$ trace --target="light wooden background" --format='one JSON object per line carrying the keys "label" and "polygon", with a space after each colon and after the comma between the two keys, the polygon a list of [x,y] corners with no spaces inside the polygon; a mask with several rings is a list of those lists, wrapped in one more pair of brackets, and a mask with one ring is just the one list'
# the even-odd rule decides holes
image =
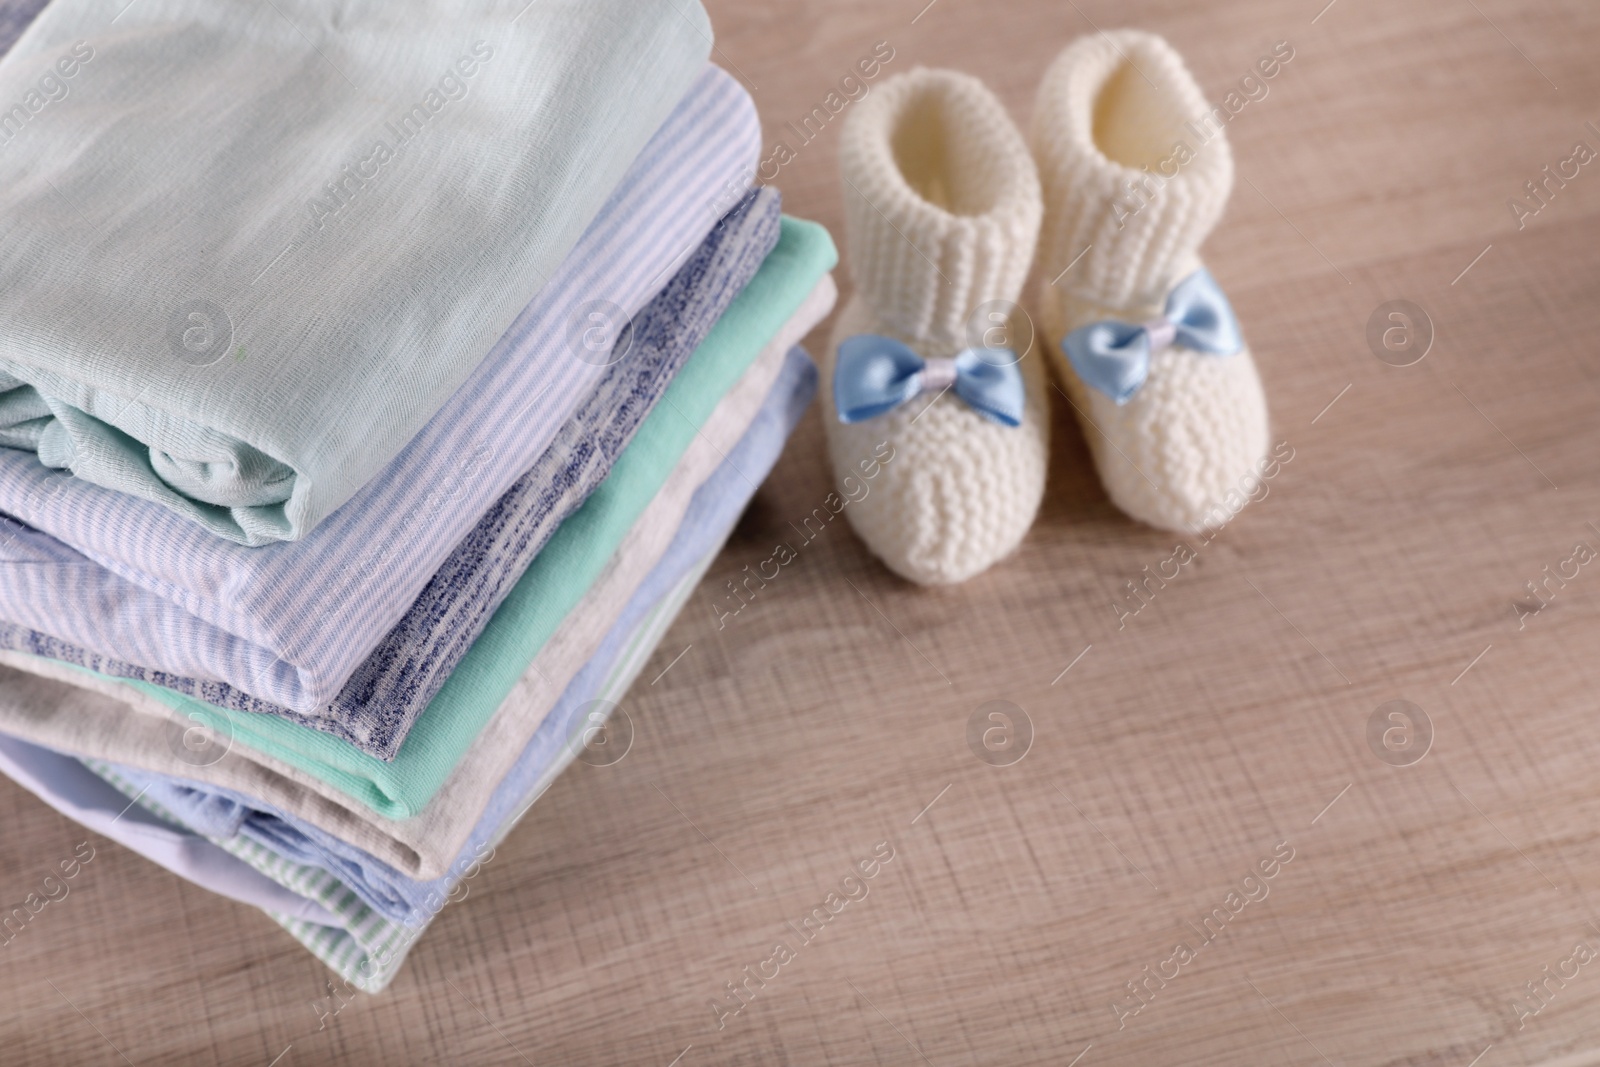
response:
{"label": "light wooden background", "polygon": [[[1206,255],[1245,323],[1292,463],[1123,631],[1110,605],[1122,583],[1171,554],[1175,538],[1130,523],[1107,504],[1064,404],[1046,508],[1019,555],[961,588],[927,592],[895,580],[838,524],[720,632],[710,607],[721,582],[757,559],[827,492],[815,410],[627,703],[637,738],[623,763],[568,773],[424,940],[387,994],[356,998],[320,1033],[312,1006],[329,974],[260,914],[208,895],[105,842],[70,894],[0,952],[0,1062],[64,1064],[928,1064],[1374,1064],[1449,1067],[1600,1063],[1600,959],[1587,965],[1519,1030],[1512,1000],[1583,941],[1600,951],[1600,563],[1589,565],[1519,632],[1513,599],[1582,541],[1600,550],[1600,441],[1596,357],[1600,171],[1589,165],[1520,233],[1505,201],[1600,122],[1600,10],[1582,0],[1335,0],[1139,0],[936,1],[811,0],[758,5],[716,0],[721,60],[751,83],[773,141],[881,39],[896,49],[887,71],[949,65],[983,76],[1024,122],[1036,80],[1060,46],[1095,27],[1145,26],[1177,43],[1214,99],[1280,39],[1297,57],[1230,129],[1240,181]],[[720,1032],[709,1003],[883,839],[898,853],[853,903]],[[85,835],[16,788],[0,783],[0,897],[20,897]],[[1269,888],[1120,1030],[1112,1006],[1282,841],[1295,852]],[[1373,308],[1400,297],[1423,305],[1437,329],[1428,357],[1402,370],[1375,360],[1363,338]],[[833,129],[781,171],[788,209],[840,229]],[[967,748],[968,716],[990,699],[1025,708],[1036,737],[1022,762],[993,768]],[[1436,735],[1421,763],[1386,766],[1366,744],[1368,717],[1393,698],[1422,706]]]}

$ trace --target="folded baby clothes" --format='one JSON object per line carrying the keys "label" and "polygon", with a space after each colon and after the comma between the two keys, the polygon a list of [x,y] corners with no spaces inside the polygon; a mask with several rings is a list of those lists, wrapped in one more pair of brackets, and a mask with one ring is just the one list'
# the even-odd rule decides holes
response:
{"label": "folded baby clothes", "polygon": [[[504,11],[433,0],[279,0],[271,5],[221,8],[204,0],[142,0],[109,18],[98,0],[53,0],[0,63],[0,98],[15,134],[0,150],[0,216],[5,222],[5,254],[0,257],[0,444],[36,452],[43,465],[165,507],[213,534],[248,546],[303,538],[387,465],[468,378],[566,257],[631,163],[704,67],[712,34],[696,0],[544,0],[510,20]],[[447,449],[429,457],[446,470],[467,456]]]}
{"label": "folded baby clothes", "polygon": [[[831,308],[831,281],[819,306],[808,306],[807,294],[820,288],[836,254],[822,228],[786,218],[778,247],[690,360],[599,490],[562,527],[531,566],[413,729],[391,764],[374,758],[329,735],[274,719],[222,710],[140,682],[119,682],[22,654],[6,653],[4,659],[32,671],[64,670],[76,683],[104,688],[145,711],[162,706],[233,738],[233,751],[211,766],[196,769],[168,747],[167,723],[158,715],[129,715],[117,704],[96,714],[84,699],[53,701],[9,676],[0,688],[0,730],[63,749],[231,786],[290,811],[317,807],[308,795],[332,801],[333,820],[320,808],[307,816],[352,841],[368,815],[405,820],[423,810],[558,628],[582,635],[593,629],[583,616],[562,627],[631,529],[652,530],[644,513],[683,456],[709,451],[719,459],[713,440],[727,424],[710,418],[723,394],[730,394],[770,337],[782,342],[778,358]],[[609,620],[591,636],[561,642],[561,656],[539,659],[536,679],[523,681],[539,708],[530,732],[609,627]],[[674,529],[696,478],[668,508]],[[422,859],[412,855],[396,865],[422,870]],[[551,674],[562,679],[547,693],[542,678]],[[474,776],[493,784],[502,774]],[[508,748],[512,761],[525,740]]]}
{"label": "folded baby clothes", "polygon": [[614,360],[599,386],[531,469],[489,510],[424,589],[403,618],[345,686],[335,701],[308,716],[252,697],[224,683],[200,681],[113,660],[31,630],[0,624],[0,646],[64,661],[117,677],[140,679],[233,710],[270,714],[330,733],[381,759],[392,759],[417,715],[424,709],[503,599],[564,517],[600,483],[680,368],[775,246],[779,231],[780,194],[770,188],[750,192],[723,218],[663,289],[621,332],[610,355]]}
{"label": "folded baby clothes", "polygon": [[[635,590],[664,552],[696,488],[720,463],[782,369],[785,352],[832,307],[834,291],[827,277],[719,405],[614,553],[610,564],[516,683],[430,801],[413,817],[389,818],[333,788],[321,778],[254,749],[237,738],[211,735],[215,744],[193,748],[189,742],[207,737],[193,728],[198,718],[169,718],[170,710],[141,689],[50,661],[7,653],[0,660],[20,664],[33,674],[0,669],[0,718],[4,731],[78,755],[100,758],[224,787],[372,854],[408,877],[435,878],[446,874],[492,795],[572,677],[591,657]],[[66,686],[47,685],[45,678],[68,682]],[[498,616],[489,633],[506,621]]]}
{"label": "folded baby clothes", "polygon": [[[220,840],[237,835],[277,859],[325,872],[389,923],[424,927],[451,896],[457,882],[469,877],[521,815],[581,750],[581,732],[593,723],[588,711],[619,702],[713,559],[759,483],[766,477],[816,390],[816,368],[801,349],[791,349],[778,380],[753,423],[708,480],[697,491],[668,549],[633,595],[594,656],[569,685],[492,796],[445,876],[424,882],[408,878],[369,855],[315,829],[303,831],[292,820],[263,811],[252,798],[225,801],[232,811],[222,811],[223,794],[209,787],[118,766],[94,763],[131,795],[198,832]],[[337,893],[318,893],[337,910]],[[221,842],[237,849],[241,842]]]}
{"label": "folded baby clothes", "polygon": [[0,448],[0,508],[31,526],[0,529],[0,619],[113,659],[187,678],[219,680],[244,693],[308,715],[333,702],[492,505],[532,468],[608,372],[612,346],[588,347],[594,335],[616,330],[650,300],[744,193],[760,144],[760,125],[748,96],[729,75],[709,66],[658,132],[559,271],[463,386],[401,455],[347,505],[300,542],[250,549],[224,541],[160,507],[44,469],[27,453]]}
{"label": "folded baby clothes", "polygon": [[[555,713],[547,717],[479,821],[472,840],[450,868],[449,876],[431,884],[412,883],[390,872],[387,883],[377,882],[371,859],[343,868],[342,875],[274,848],[272,838],[244,832],[215,845],[294,894],[321,903],[331,918],[268,912],[341,976],[371,993],[386,985],[427,922],[449,900],[456,899],[455,886],[493,858],[494,847],[579,750],[566,742],[583,712],[597,700],[619,700],[706,569],[759,482],[765,477],[816,389],[815,371],[808,358],[797,349],[790,352],[775,384],[747,431],[697,493],[669,549],[633,597],[592,662],[569,687]],[[191,821],[189,810],[169,807],[173,793],[147,777],[96,761],[92,764],[139,806],[172,823]],[[384,885],[397,894],[395,907],[376,909],[362,898]],[[213,887],[204,872],[179,871],[201,886]],[[22,746],[47,758],[64,759],[35,746]],[[403,908],[400,923],[384,913]],[[114,824],[107,835],[121,840]]]}
{"label": "folded baby clothes", "polygon": [[[216,839],[240,833],[246,816],[258,811],[277,819],[252,822],[263,833],[253,837],[280,856],[350,874],[344,865],[372,872],[363,884],[377,888],[370,902],[390,916],[411,914],[417,895],[401,889],[385,897],[382,887],[395,879],[434,879],[460,872],[460,852],[505,791],[519,752],[527,763],[529,741],[540,731],[552,738],[548,710],[559,701],[546,695],[560,686],[562,663],[574,656],[601,660],[604,636],[572,649],[591,628],[611,628],[667,549],[664,545],[684,511],[672,502],[690,493],[703,472],[729,458],[751,488],[758,474],[732,453],[738,446],[724,434],[739,423],[726,409],[747,404],[737,395],[770,378],[764,367],[779,368],[779,385],[791,370],[777,363],[785,348],[769,347],[728,397],[613,557],[613,563],[531,665],[442,788],[416,818],[388,820],[349,800],[330,802],[324,782],[236,745],[218,763],[212,749],[187,750],[188,723],[163,720],[164,707],[104,682],[106,693],[123,696],[126,704],[78,687],[0,668],[0,706],[12,729],[30,731],[64,749],[160,769],[189,781],[188,799],[179,805],[185,824]],[[826,314],[835,297],[830,278],[826,278],[777,340],[786,345]],[[53,667],[67,683],[82,682],[83,673],[57,665]],[[49,674],[51,666],[36,661],[34,667]]]}

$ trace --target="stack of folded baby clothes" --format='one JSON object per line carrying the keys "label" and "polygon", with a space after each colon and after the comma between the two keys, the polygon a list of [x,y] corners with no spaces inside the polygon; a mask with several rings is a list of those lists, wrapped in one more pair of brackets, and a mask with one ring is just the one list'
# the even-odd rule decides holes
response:
{"label": "stack of folded baby clothes", "polygon": [[832,309],[834,247],[821,227],[781,216],[777,192],[751,187],[761,130],[749,95],[709,61],[711,26],[695,0],[547,0],[474,15],[435,0],[290,0],[238,10],[191,0],[148,0],[116,10],[90,0],[0,0],[0,267],[0,769],[63,813],[205,887],[264,910],[353,985],[373,992],[390,981],[419,932],[589,738],[637,673],[775,460],[816,388],[816,370],[796,343]]}

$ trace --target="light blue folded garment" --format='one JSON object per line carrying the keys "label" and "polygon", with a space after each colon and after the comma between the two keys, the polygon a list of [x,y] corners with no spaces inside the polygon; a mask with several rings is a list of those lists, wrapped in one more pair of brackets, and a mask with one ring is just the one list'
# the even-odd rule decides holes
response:
{"label": "light blue folded garment", "polygon": [[600,385],[532,468],[482,517],[395,627],[331,703],[310,716],[252,697],[224,683],[197,680],[118,661],[34,631],[0,622],[0,647],[58,660],[111,676],[145,681],[223,708],[272,715],[343,738],[370,755],[391,760],[415,722],[556,528],[602,481],[675,376],[777,244],[780,227],[780,194],[771,187],[750,191],[684,263],[665,288],[625,327],[608,357],[615,359]]}
{"label": "light blue folded garment", "polygon": [[478,369],[404,452],[352,501],[302,541],[251,549],[222,540],[156,505],[46,470],[28,453],[0,448],[0,508],[33,527],[0,526],[0,619],[110,658],[187,678],[216,680],[264,701],[310,715],[334,700],[492,505],[532,468],[606,375],[612,337],[655,295],[744,193],[760,143],[760,124],[748,94],[719,69],[709,66],[650,143],[561,269]]}
{"label": "light blue folded garment", "polygon": [[322,926],[342,921],[318,901],[286,887],[203,836],[129,803],[129,798],[76,759],[8,736],[0,738],[0,771],[56,810],[97,834],[108,837],[183,878],[230,899]]}
{"label": "light blue folded garment", "polygon": [[[206,0],[139,0],[109,16],[102,0],[53,0],[0,63],[0,445],[35,452],[44,465],[161,506],[213,535],[252,546],[303,538],[384,469],[469,377],[563,262],[639,153],[699,75],[710,55],[711,27],[698,0],[542,0],[523,9],[440,0],[279,0],[263,5],[217,5]],[[470,449],[443,447],[429,453],[437,480],[471,457]]]}
{"label": "light blue folded garment", "polygon": [[594,656],[568,686],[493,796],[447,876],[418,882],[327,833],[234,792],[120,766],[111,767],[116,779],[196,831],[221,843],[236,835],[282,858],[325,870],[387,920],[412,926],[425,924],[442,904],[455,882],[493,846],[525,808],[576,755],[595,701],[618,702],[743,511],[758,483],[766,477],[817,388],[816,369],[802,350],[792,349],[781,375],[752,425],[713,475],[699,488],[668,550],[635,593]]}

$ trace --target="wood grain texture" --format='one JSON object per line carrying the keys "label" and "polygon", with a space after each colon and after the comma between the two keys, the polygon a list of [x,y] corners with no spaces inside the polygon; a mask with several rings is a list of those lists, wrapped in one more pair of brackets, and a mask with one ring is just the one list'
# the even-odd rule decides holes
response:
{"label": "wood grain texture", "polygon": [[[1177,43],[1214,99],[1278,39],[1292,41],[1297,57],[1229,129],[1240,181],[1206,256],[1249,333],[1289,462],[1253,503],[1121,629],[1112,605],[1124,583],[1171,556],[1176,539],[1124,520],[1098,488],[1077,423],[1058,397],[1051,487],[1038,523],[1017,556],[961,587],[930,592],[895,580],[836,522],[720,630],[714,606],[727,581],[766,555],[828,491],[815,410],[625,705],[637,734],[625,761],[567,773],[436,925],[387,994],[357,997],[317,1031],[327,972],[260,914],[208,895],[104,841],[72,891],[3,950],[0,1062],[24,1064],[933,1064],[1371,1064],[1448,1067],[1600,1063],[1600,961],[1585,966],[1519,1028],[1513,1001],[1583,941],[1600,949],[1599,565],[1587,566],[1520,630],[1512,602],[1581,540],[1600,549],[1600,438],[1594,320],[1600,269],[1600,172],[1587,166],[1520,232],[1505,201],[1600,122],[1600,10],[1579,0],[1535,4],[1498,0],[1217,0],[1021,0],[753,5],[714,0],[720,60],[754,88],[771,146],[881,39],[896,50],[886,71],[948,65],[983,76],[1024,122],[1037,78],[1062,45],[1095,27],[1144,26]],[[86,835],[18,789],[0,782],[0,892],[21,897]],[[709,1005],[827,895],[882,840],[896,857],[722,1029]],[[835,129],[824,129],[777,177],[789,211],[841,229]],[[1363,339],[1374,308],[1397,297],[1422,304],[1437,329],[1428,357],[1405,369],[1379,363]],[[1036,736],[1025,760],[995,768],[968,750],[968,718],[991,699],[1024,708]],[[1435,738],[1421,763],[1386,766],[1367,745],[1368,718],[1395,698],[1425,709]],[[1203,920],[1280,846],[1294,858],[1202,948]],[[1114,1007],[1182,941],[1197,951],[1122,1028]]]}

